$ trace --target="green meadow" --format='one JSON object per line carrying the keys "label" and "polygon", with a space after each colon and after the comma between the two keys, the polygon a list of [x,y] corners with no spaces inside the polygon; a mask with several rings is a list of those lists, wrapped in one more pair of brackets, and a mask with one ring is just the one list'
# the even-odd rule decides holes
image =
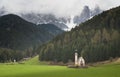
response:
{"label": "green meadow", "polygon": [[11,64],[0,64],[0,77],[120,77],[120,64],[119,62],[111,63],[109,64],[99,65],[95,67],[91,67],[83,69],[68,68],[65,66],[60,66],[48,65],[44,65],[45,62],[42,63],[37,60],[38,57],[36,57],[31,59],[27,61],[26,60],[24,64],[16,64],[18,63],[14,64],[15,63]]}

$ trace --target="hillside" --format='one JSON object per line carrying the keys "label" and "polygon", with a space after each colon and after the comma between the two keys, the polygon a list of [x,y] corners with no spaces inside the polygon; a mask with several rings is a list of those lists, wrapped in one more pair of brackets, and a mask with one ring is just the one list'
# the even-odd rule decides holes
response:
{"label": "hillside", "polygon": [[52,24],[41,24],[37,26],[41,26],[39,27],[41,28],[48,32],[54,36],[55,36],[64,32],[64,31]]}
{"label": "hillside", "polygon": [[[12,57],[15,58],[16,60],[15,55],[19,55],[20,58],[24,56],[31,56],[35,54],[36,52],[33,51],[38,47],[38,46],[43,44],[49,41],[57,35],[62,33],[64,31],[58,28],[54,25],[50,24],[46,24],[36,25],[27,21],[26,21],[20,17],[16,15],[12,14],[8,14],[8,15],[1,16],[0,19],[0,51],[1,49],[0,54],[1,56],[0,57],[3,56],[2,59],[0,59],[0,63],[3,58],[4,60],[7,56],[9,59],[9,60],[13,58]],[[13,53],[7,53],[7,49],[9,52],[9,49],[13,49],[11,50],[18,53],[11,54]],[[20,51],[21,53],[21,54],[17,52]],[[6,53],[3,52],[6,51]],[[12,56],[10,57],[8,56]],[[5,51],[2,51],[3,50]],[[21,52],[22,51],[24,52]],[[1,55],[2,54],[4,55]]]}
{"label": "hillside", "polygon": [[88,62],[93,62],[102,61],[114,58],[120,56],[120,49],[119,51],[120,43],[120,7],[117,7],[104,12],[103,13],[96,16],[89,20],[84,23],[81,24],[75,28],[70,31],[58,36],[51,41],[45,45],[39,47],[37,51],[41,52],[40,53],[40,60],[48,61],[63,62],[74,61],[74,53],[77,52],[79,53],[79,56],[83,56],[88,64]]}
{"label": "hillside", "polygon": [[20,62],[26,65],[47,65],[49,63],[47,62],[43,62],[39,61],[39,56],[37,56],[39,55],[35,56],[31,58],[30,58],[27,60],[22,61]]}
{"label": "hillside", "polygon": [[[47,24],[47,26],[43,28],[44,25],[42,25],[36,26],[36,25],[26,21],[19,17],[15,15],[10,14],[5,16],[0,17],[0,47],[5,47],[13,49],[24,49],[32,46],[37,44],[41,44],[51,39],[56,35],[62,32],[64,32],[58,28],[56,28],[57,27],[51,24]],[[59,31],[55,34],[52,34],[54,33],[47,31],[52,29],[49,28],[54,27],[55,31],[56,29]],[[49,26],[48,30],[46,30],[44,29],[48,26]]]}

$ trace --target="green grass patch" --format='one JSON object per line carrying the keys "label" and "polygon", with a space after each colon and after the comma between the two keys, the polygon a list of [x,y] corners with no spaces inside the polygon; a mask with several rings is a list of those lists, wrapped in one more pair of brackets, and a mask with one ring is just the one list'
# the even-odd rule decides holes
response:
{"label": "green grass patch", "polygon": [[120,77],[120,64],[112,64],[107,66],[107,65],[95,67],[90,67],[86,69],[78,69],[68,68],[65,66],[57,66],[41,65],[27,65],[25,64],[21,65],[19,64],[15,65],[17,64],[13,65],[7,65],[1,64],[0,67],[0,77]]}
{"label": "green grass patch", "polygon": [[35,57],[26,61],[24,61],[24,64],[12,63],[10,63],[0,64],[0,77],[120,77],[120,62],[118,60],[114,62],[107,64],[99,65],[95,67],[91,67],[83,69],[69,68],[68,68],[65,66],[58,66],[46,65],[46,62],[41,62],[38,60],[38,56]]}
{"label": "green grass patch", "polygon": [[36,56],[28,60],[24,61],[21,62],[28,65],[45,65],[49,63],[45,62],[40,62],[39,60],[39,56]]}

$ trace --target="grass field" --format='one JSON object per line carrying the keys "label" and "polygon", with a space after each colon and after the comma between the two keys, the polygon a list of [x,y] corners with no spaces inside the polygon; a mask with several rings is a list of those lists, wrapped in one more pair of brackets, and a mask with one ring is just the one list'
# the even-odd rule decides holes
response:
{"label": "grass field", "polygon": [[[65,66],[57,66],[43,65],[39,65],[39,62],[35,63],[34,62],[37,58],[38,57],[33,58],[35,59],[29,60],[26,62],[25,63],[25,64],[0,64],[0,77],[120,77],[120,65],[117,61],[117,63],[114,63],[102,65],[95,67],[90,67],[86,69],[78,69],[68,68]],[[29,64],[30,62],[30,66]]]}
{"label": "grass field", "polygon": [[38,60],[39,56],[36,56],[26,61],[23,61],[24,64],[29,65],[45,65],[49,63],[45,62],[41,62]]}

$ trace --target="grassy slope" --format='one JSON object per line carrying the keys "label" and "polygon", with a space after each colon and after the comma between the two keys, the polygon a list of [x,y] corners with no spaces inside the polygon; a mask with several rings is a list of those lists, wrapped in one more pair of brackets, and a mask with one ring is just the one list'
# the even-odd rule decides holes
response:
{"label": "grassy slope", "polygon": [[10,65],[0,64],[0,77],[120,77],[120,61],[118,60],[115,62],[109,64],[101,65],[97,67],[90,67],[87,69],[76,69],[68,68],[65,66],[57,66],[41,65],[37,65],[42,63],[38,61],[38,56],[35,57],[25,62],[25,64],[20,64],[22,65],[18,64]]}
{"label": "grassy slope", "polygon": [[38,59],[38,56],[36,56],[26,61],[23,61],[23,63],[30,65],[35,65],[42,64],[46,64],[44,62],[40,62]]}
{"label": "grassy slope", "polygon": [[39,64],[43,65],[44,63],[44,65],[48,63],[44,62],[40,62],[38,58],[38,56],[36,56],[26,61],[23,61],[23,63],[30,65],[39,65]]}

